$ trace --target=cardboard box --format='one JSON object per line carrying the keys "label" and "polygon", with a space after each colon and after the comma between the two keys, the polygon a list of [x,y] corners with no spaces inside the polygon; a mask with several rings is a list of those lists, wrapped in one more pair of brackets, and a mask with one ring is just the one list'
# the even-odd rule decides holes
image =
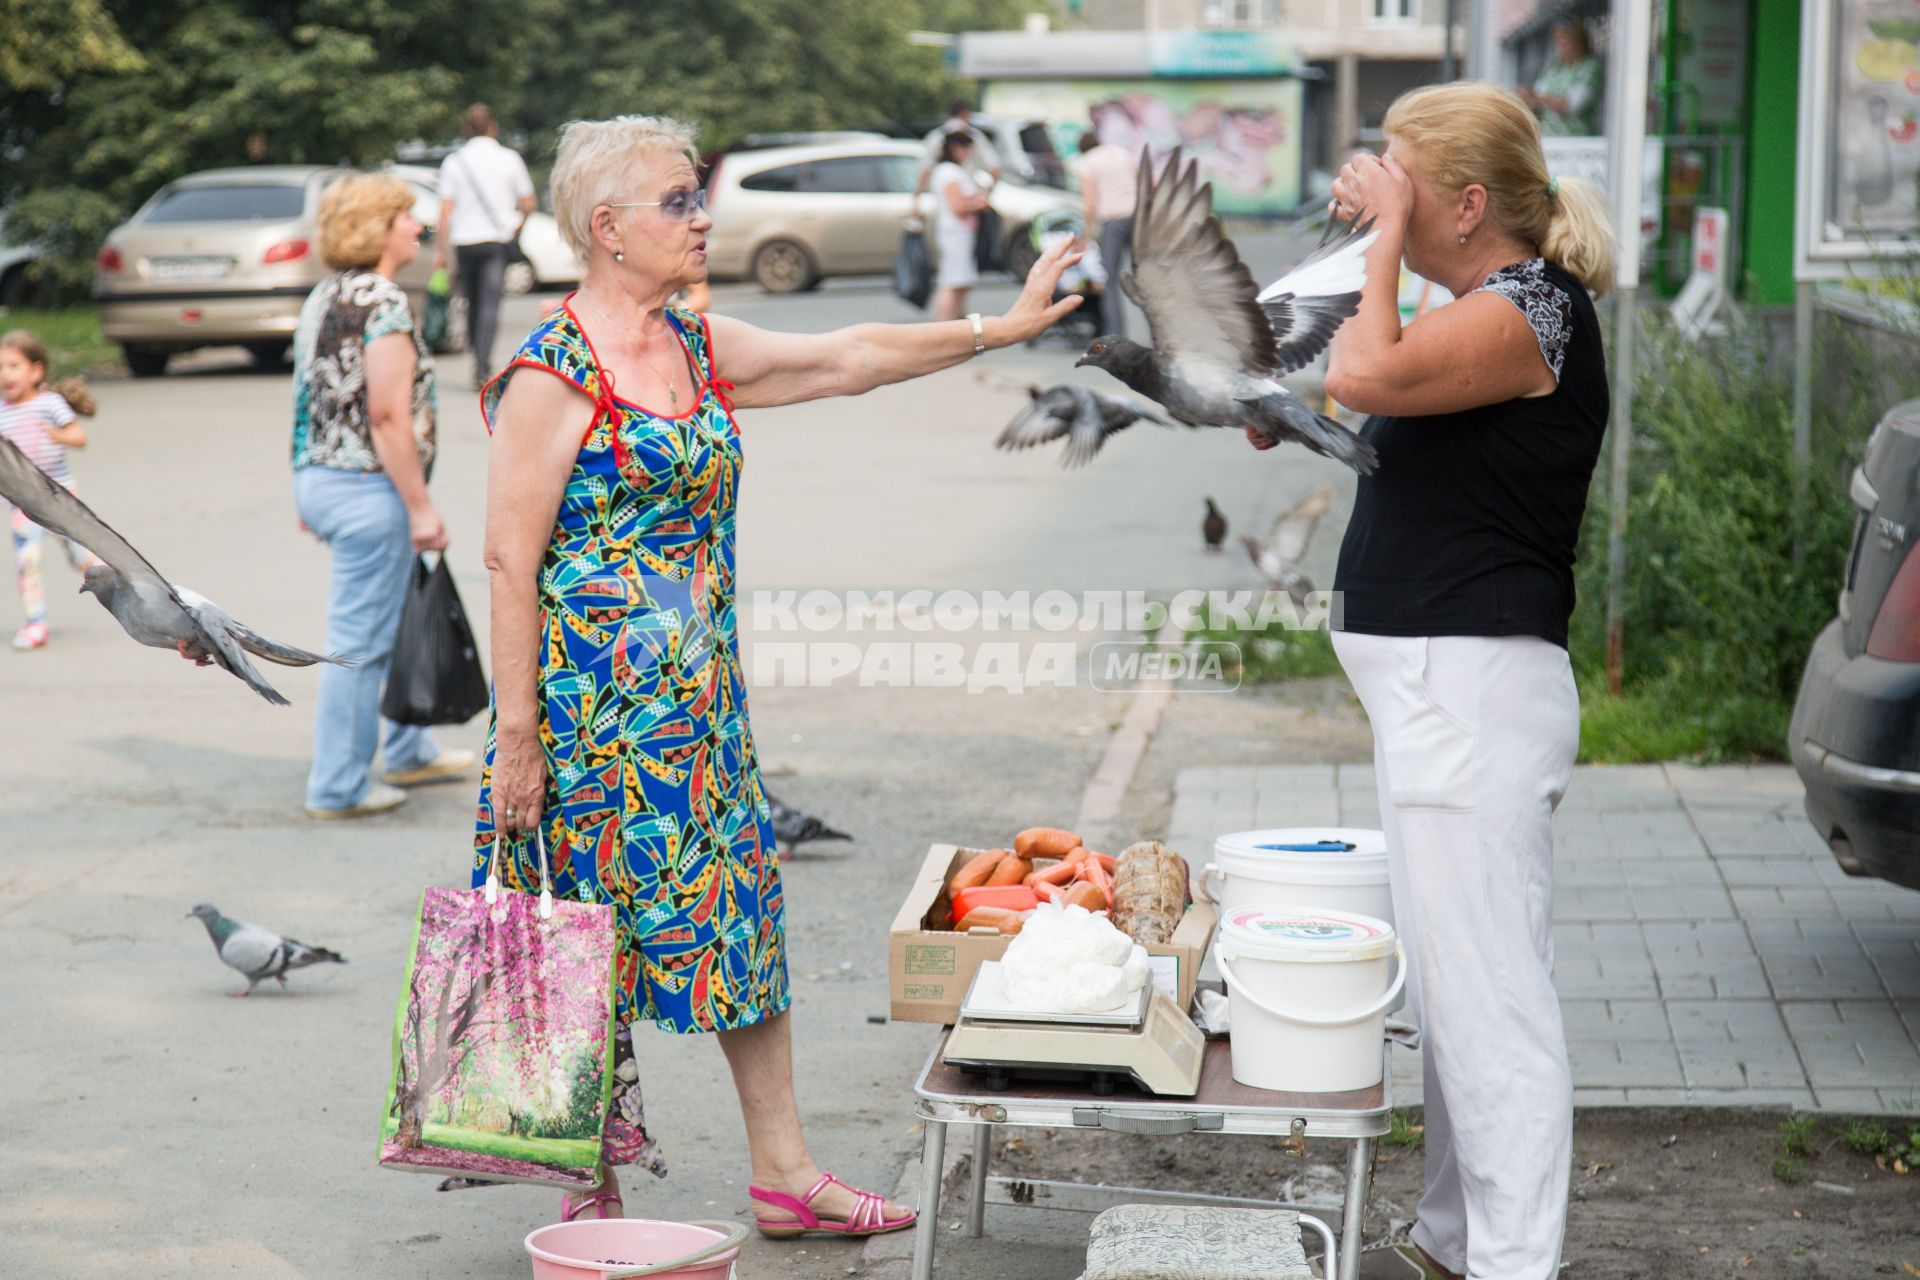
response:
{"label": "cardboard box", "polygon": [[[983,850],[938,844],[931,847],[889,933],[890,1011],[891,1020],[950,1024],[955,1020],[977,967],[982,961],[1000,959],[1012,939],[986,930],[963,935],[946,928],[951,918],[946,885],[952,875]],[[1189,1008],[1200,968],[1216,923],[1212,905],[1199,899],[1189,907],[1169,943],[1147,946],[1156,981],[1173,989],[1181,1009]]]}

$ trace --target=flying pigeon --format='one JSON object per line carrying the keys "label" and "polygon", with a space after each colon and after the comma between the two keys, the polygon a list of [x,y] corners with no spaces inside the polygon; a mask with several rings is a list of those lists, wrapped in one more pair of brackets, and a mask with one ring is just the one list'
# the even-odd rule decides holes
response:
{"label": "flying pigeon", "polygon": [[850,840],[854,837],[830,827],[819,818],[781,802],[769,791],[764,791],[771,809],[777,852],[791,855],[802,842],[826,840]]}
{"label": "flying pigeon", "polygon": [[1212,211],[1210,185],[1198,182],[1199,164],[1187,162],[1177,147],[1158,181],[1143,153],[1131,239],[1132,268],[1121,275],[1122,287],[1147,316],[1154,344],[1149,348],[1112,334],[1096,338],[1075,364],[1099,367],[1167,409],[1174,419],[1192,426],[1249,427],[1272,439],[1294,440],[1365,475],[1374,470],[1378,460],[1371,446],[1330,419],[1314,411],[1277,380],[1315,359],[1344,319],[1356,312],[1365,276],[1364,253],[1373,242],[1372,221],[1331,218],[1319,245],[1298,266],[1256,296],[1255,282]]}
{"label": "flying pigeon", "polygon": [[1029,396],[1031,402],[1018,413],[995,442],[1000,449],[1017,450],[1067,437],[1067,445],[1061,464],[1071,468],[1089,462],[1107,437],[1143,419],[1169,427],[1172,423],[1134,400],[1099,393],[1078,385],[1064,383],[1045,388],[984,371],[978,376],[982,383],[998,390]]}
{"label": "flying pigeon", "polygon": [[346,963],[346,958],[329,949],[309,946],[256,925],[234,921],[223,916],[211,903],[195,904],[187,914],[202,921],[222,962],[248,978],[248,988],[233,995],[246,997],[259,982],[272,978],[285,987],[285,974],[291,970],[325,962]]}
{"label": "flying pigeon", "polygon": [[1313,590],[1312,584],[1299,569],[1319,521],[1333,505],[1336,490],[1330,485],[1320,485],[1276,518],[1264,543],[1250,535],[1243,534],[1240,539],[1271,590],[1285,590],[1297,604],[1304,604],[1306,595]]}
{"label": "flying pigeon", "polygon": [[240,624],[209,599],[168,582],[131,544],[106,524],[77,497],[37,468],[12,442],[0,438],[0,496],[19,508],[31,521],[89,549],[101,562],[85,569],[81,592],[93,594],[131,637],[145,645],[176,650],[203,662],[211,660],[244,681],[270,703],[287,706],[287,700],[266,682],[247,657],[248,653],[285,666],[306,666],[323,662],[350,666],[350,659],[319,655],[273,641]]}
{"label": "flying pigeon", "polygon": [[1206,513],[1203,519],[1202,531],[1205,548],[1210,553],[1219,553],[1228,527],[1227,520],[1209,495],[1204,498],[1206,506]]}

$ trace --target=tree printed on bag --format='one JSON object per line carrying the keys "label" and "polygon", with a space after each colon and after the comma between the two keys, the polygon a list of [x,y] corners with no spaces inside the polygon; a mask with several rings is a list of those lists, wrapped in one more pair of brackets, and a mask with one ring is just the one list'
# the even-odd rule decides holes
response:
{"label": "tree printed on bag", "polygon": [[607,909],[556,901],[551,919],[542,921],[533,895],[504,891],[491,909],[478,891],[429,890],[424,898],[412,972],[398,1028],[399,1041],[382,1160],[397,1163],[478,1169],[525,1176],[580,1167],[583,1142],[597,1147],[604,1125],[613,938]]}

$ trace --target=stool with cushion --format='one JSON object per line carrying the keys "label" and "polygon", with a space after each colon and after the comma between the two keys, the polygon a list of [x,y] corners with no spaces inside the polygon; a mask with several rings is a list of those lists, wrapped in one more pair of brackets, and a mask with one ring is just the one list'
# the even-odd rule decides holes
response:
{"label": "stool with cushion", "polygon": [[1124,1205],[1101,1212],[1093,1221],[1083,1280],[1314,1280],[1303,1249],[1298,1215],[1291,1211],[1194,1206]]}

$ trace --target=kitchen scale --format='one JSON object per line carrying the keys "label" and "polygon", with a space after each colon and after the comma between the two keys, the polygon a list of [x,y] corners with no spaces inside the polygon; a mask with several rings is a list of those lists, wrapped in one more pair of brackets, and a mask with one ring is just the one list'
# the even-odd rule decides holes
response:
{"label": "kitchen scale", "polygon": [[1088,1083],[1095,1094],[1110,1095],[1124,1082],[1157,1094],[1190,1096],[1198,1090],[1205,1037],[1175,1003],[1150,982],[1116,1010],[1084,1014],[1037,1012],[1015,1006],[1007,994],[999,961],[981,962],[947,1041],[943,1061],[967,1072],[985,1076],[989,1090],[1008,1090],[1016,1078]]}

